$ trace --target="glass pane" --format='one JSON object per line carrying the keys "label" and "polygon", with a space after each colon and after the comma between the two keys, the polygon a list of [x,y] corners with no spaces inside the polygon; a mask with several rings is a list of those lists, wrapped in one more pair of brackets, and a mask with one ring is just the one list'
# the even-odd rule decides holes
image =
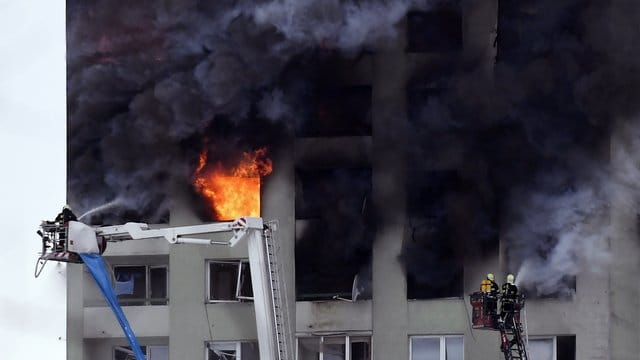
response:
{"label": "glass pane", "polygon": [[448,360],[463,360],[463,337],[454,337],[445,337],[445,348],[446,352],[445,359]]}
{"label": "glass pane", "polygon": [[543,339],[531,339],[530,337],[529,342],[529,349],[528,347],[530,358],[533,360],[553,360],[553,338]]}
{"label": "glass pane", "polygon": [[253,297],[251,277],[250,268],[248,262],[243,262],[241,263],[240,286],[240,291],[239,295],[243,297]]}
{"label": "glass pane", "polygon": [[345,360],[345,337],[324,337],[323,340],[322,353],[323,351],[323,360]]}
{"label": "glass pane", "polygon": [[319,360],[320,356],[320,338],[298,338],[298,355],[297,360]]}
{"label": "glass pane", "polygon": [[209,298],[212,300],[235,300],[238,272],[238,262],[211,262],[209,266],[210,275],[209,279],[210,291]]}
{"label": "glass pane", "polygon": [[236,351],[236,343],[228,342],[223,343],[208,343],[208,360],[237,360]]}
{"label": "glass pane", "polygon": [[256,342],[242,342],[241,345],[241,360],[260,360],[259,357],[259,350],[258,343]]}
{"label": "glass pane", "polygon": [[146,266],[115,266],[114,269],[115,282],[114,289],[117,296],[121,304],[130,305],[144,305],[146,296]]}
{"label": "glass pane", "polygon": [[423,338],[419,337],[411,337],[411,360],[440,360],[440,338],[436,337]]}
{"label": "glass pane", "polygon": [[149,354],[147,358],[147,360],[169,360],[169,353],[168,346],[164,345],[163,346],[157,345],[155,346],[148,346],[148,350]]}
{"label": "glass pane", "polygon": [[351,350],[351,360],[371,360],[371,355],[370,338],[350,338],[351,347],[350,352]]}
{"label": "glass pane", "polygon": [[[136,360],[134,353],[131,347],[129,346],[117,346],[114,350],[114,360]],[[146,348],[145,346],[141,346],[142,353],[146,355]],[[148,359],[151,360],[153,359]]]}
{"label": "glass pane", "polygon": [[151,267],[150,270],[150,297],[152,305],[165,305],[167,302],[167,267]]}

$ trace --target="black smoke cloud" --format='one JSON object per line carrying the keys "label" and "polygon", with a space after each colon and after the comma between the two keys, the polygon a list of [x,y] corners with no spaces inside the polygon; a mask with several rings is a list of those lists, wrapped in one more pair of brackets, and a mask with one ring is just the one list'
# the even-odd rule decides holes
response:
{"label": "black smoke cloud", "polygon": [[[169,206],[165,194],[177,183],[188,183],[202,138],[207,137],[211,152],[220,159],[258,145],[243,139],[245,132],[262,125],[261,120],[270,120],[272,124],[291,120],[294,109],[276,82],[283,68],[291,58],[310,49],[322,46],[354,52],[364,46],[391,39],[396,35],[395,25],[409,8],[410,1],[214,1],[90,1],[68,1],[68,100],[69,178],[70,202],[82,212],[117,198],[122,207],[105,222],[140,217],[147,221],[163,220]],[[264,144],[274,140],[260,139]],[[235,131],[223,130],[235,126]]]}
{"label": "black smoke cloud", "polygon": [[[407,184],[410,194],[423,193],[426,205],[411,207],[408,233],[416,235],[407,244],[402,257],[408,272],[419,280],[439,278],[442,268],[422,266],[424,256],[433,256],[434,241],[447,243],[445,255],[459,260],[492,247],[500,236],[509,246],[508,270],[521,271],[521,282],[541,294],[553,292],[564,277],[579,273],[585,260],[604,264],[608,257],[601,245],[609,230],[600,220],[605,217],[612,187],[634,190],[637,169],[632,145],[619,175],[609,167],[608,146],[614,123],[636,132],[640,75],[638,66],[639,8],[633,1],[572,0],[500,1],[499,12],[496,66],[490,76],[483,70],[486,66],[464,52],[451,52],[440,65],[417,68],[408,87],[410,130],[407,163],[420,165],[410,169]],[[214,158],[225,159],[262,143],[274,143],[274,137],[251,134],[252,128],[269,135],[288,129],[309,118],[306,101],[318,76],[313,75],[319,49],[354,58],[364,49],[379,50],[402,35],[395,26],[412,9],[455,1],[214,1],[73,1],[68,2],[69,201],[82,212],[115,199],[125,207],[102,221],[113,222],[136,216],[150,222],[162,219],[169,206],[166,195],[175,184],[188,185],[201,147],[208,147]],[[430,196],[429,184],[440,176],[424,169],[443,168],[454,171],[441,196]],[[469,8],[480,0],[462,2]]]}

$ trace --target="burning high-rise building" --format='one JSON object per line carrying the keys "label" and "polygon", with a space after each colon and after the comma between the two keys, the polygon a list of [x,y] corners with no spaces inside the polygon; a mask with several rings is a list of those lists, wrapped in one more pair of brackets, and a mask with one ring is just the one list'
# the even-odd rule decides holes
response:
{"label": "burning high-rise building", "polygon": [[[75,208],[87,211],[110,201],[109,211],[95,212],[85,218],[96,225],[138,220],[159,226],[193,224],[250,215],[278,220],[297,349],[297,360],[318,359],[488,359],[500,357],[497,334],[471,331],[468,294],[477,290],[486,273],[517,273],[516,282],[528,298],[527,322],[531,359],[625,359],[639,353],[637,259],[639,254],[637,226],[638,134],[636,88],[639,83],[634,45],[638,8],[621,2],[588,0],[392,1],[144,1],[131,3],[103,0],[90,3],[68,1],[69,200]],[[106,254],[131,323],[150,359],[256,359],[256,331],[248,275],[247,250],[176,246],[148,241],[112,245]],[[69,357],[75,359],[125,359],[128,349],[116,323],[81,268],[69,267]]]}

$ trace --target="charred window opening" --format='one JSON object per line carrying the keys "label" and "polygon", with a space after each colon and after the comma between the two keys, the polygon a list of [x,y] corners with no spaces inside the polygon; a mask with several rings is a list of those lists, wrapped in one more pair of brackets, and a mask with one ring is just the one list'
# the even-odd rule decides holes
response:
{"label": "charred window opening", "polygon": [[371,168],[337,168],[332,169],[296,169],[296,244],[295,248],[296,274],[296,290],[298,300],[324,300],[342,298],[355,300],[370,298],[371,258],[372,244],[374,232],[370,219]]}
{"label": "charred window opening", "polygon": [[566,335],[564,336],[556,336],[556,351],[557,355],[556,360],[576,360],[576,339],[575,335]]}
{"label": "charred window opening", "polygon": [[257,342],[241,341],[243,342],[218,341],[213,342],[208,342],[206,345],[207,360],[259,360],[259,350]]}
{"label": "charred window opening", "polygon": [[406,267],[407,285],[407,299],[427,299],[457,297],[463,296],[463,254],[459,247],[459,240],[456,236],[451,206],[452,198],[458,190],[458,177],[456,171],[442,171],[440,172],[431,172],[419,177],[420,181],[410,182],[407,201],[408,223],[408,231],[401,257]]}
{"label": "charred window opening", "polygon": [[313,112],[309,121],[300,122],[296,132],[297,136],[306,137],[337,136],[371,136],[371,122],[372,90],[370,86],[358,86],[335,88],[337,87],[327,87],[318,89],[312,102]]}
{"label": "charred window opening", "polygon": [[412,11],[407,16],[407,52],[448,52],[460,50],[463,44],[462,23],[462,11],[457,1],[441,5],[430,11]]}

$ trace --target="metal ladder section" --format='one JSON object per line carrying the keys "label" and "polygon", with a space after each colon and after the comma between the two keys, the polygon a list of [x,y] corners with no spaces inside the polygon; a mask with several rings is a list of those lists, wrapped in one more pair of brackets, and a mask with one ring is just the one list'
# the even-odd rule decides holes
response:
{"label": "metal ladder section", "polygon": [[276,221],[272,221],[265,223],[264,236],[267,253],[267,261],[269,274],[274,320],[274,325],[276,336],[278,360],[293,360],[293,340],[290,327],[286,283],[283,270],[278,258],[281,247],[274,235],[278,225]]}
{"label": "metal ladder section", "polygon": [[507,316],[504,322],[499,325],[500,334],[502,339],[506,339],[501,346],[501,349],[504,354],[506,360],[528,360],[527,352],[522,335],[523,331],[521,323],[514,318],[513,313]]}

